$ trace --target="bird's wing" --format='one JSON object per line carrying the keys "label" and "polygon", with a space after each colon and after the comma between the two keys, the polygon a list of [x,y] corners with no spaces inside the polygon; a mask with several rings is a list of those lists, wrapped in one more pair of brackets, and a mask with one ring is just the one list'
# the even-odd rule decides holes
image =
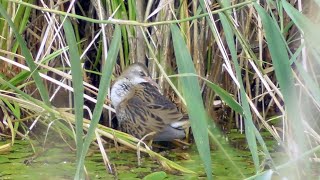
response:
{"label": "bird's wing", "polygon": [[162,130],[163,128],[172,123],[178,121],[184,117],[177,109],[176,105],[167,99],[161,94],[157,88],[148,83],[141,83],[135,86],[127,97],[126,100],[121,103],[119,107],[122,111],[127,111],[123,114],[127,114],[131,117],[127,117],[131,121],[136,124],[140,124],[144,127],[148,128],[153,131],[157,132]]}

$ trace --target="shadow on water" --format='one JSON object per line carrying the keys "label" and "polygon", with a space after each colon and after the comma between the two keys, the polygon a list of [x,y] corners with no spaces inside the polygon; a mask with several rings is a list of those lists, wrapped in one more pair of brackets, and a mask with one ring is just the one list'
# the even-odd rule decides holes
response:
{"label": "shadow on water", "polygon": [[[33,152],[29,142],[20,140],[15,142],[14,146],[9,151],[4,154],[0,154],[0,179],[72,179],[75,171],[75,152],[70,150],[66,144],[51,143],[45,150],[39,145],[35,145],[36,154]],[[191,170],[195,171],[198,175],[187,174],[183,174],[175,172],[170,172],[162,168],[160,164],[155,160],[151,159],[148,155],[144,154],[141,160],[141,167],[138,166],[136,152],[125,150],[118,152],[113,148],[107,149],[109,158],[116,173],[117,179],[154,179],[153,177],[160,179],[205,179],[205,174],[202,163],[198,154],[195,146],[191,146],[188,150],[165,150],[160,153],[167,158]],[[211,155],[212,159],[213,175],[215,179],[244,179],[240,177],[247,177],[254,174],[254,168],[250,153],[248,149],[243,135],[235,132],[228,135],[228,141],[223,138],[222,142],[226,144],[231,144],[231,148],[227,149],[227,153],[231,155],[231,159],[237,167],[236,169],[221,150],[213,146]],[[109,174],[104,164],[99,150],[91,150],[86,159],[86,167],[91,179],[114,179],[115,175]],[[0,145],[9,143],[3,140]],[[269,142],[271,147],[274,142]]]}

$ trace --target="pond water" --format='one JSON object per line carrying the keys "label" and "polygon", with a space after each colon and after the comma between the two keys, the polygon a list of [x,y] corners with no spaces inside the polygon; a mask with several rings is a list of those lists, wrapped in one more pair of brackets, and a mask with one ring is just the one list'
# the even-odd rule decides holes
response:
{"label": "pond water", "polygon": [[[147,154],[143,154],[141,161],[141,166],[138,166],[136,152],[127,150],[123,150],[118,153],[115,148],[107,149],[107,153],[116,175],[109,174],[106,169],[102,160],[101,153],[97,150],[92,150],[89,152],[85,163],[90,179],[169,179],[206,179],[202,163],[194,145],[192,146],[186,150],[169,150],[161,152],[164,156],[180,165],[197,173],[198,174],[185,174],[177,172],[170,172],[164,169],[157,161],[150,158]],[[35,145],[36,153],[33,152],[29,141],[24,141],[20,140],[15,142],[14,146],[8,151],[0,155],[0,179],[44,179],[48,180],[55,179],[73,179],[75,168],[75,152],[70,149],[65,143],[61,144],[57,142],[53,142],[43,151],[43,147]],[[230,158],[226,157],[222,150],[213,146],[211,153],[213,173],[214,179],[243,179],[254,174],[254,168],[250,153],[244,140],[244,136],[237,132],[229,136],[229,143],[221,137],[223,144],[233,144],[239,148],[232,147],[225,149]],[[1,141],[0,146],[10,142],[8,141]],[[275,143],[271,141],[269,145],[271,149]]]}

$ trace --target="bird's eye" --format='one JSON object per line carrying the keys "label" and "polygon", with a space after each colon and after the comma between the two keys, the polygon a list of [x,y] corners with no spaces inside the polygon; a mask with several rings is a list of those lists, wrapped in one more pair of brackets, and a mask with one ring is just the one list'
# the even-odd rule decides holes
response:
{"label": "bird's eye", "polygon": [[139,75],[142,77],[145,77],[146,75],[143,71],[139,71]]}

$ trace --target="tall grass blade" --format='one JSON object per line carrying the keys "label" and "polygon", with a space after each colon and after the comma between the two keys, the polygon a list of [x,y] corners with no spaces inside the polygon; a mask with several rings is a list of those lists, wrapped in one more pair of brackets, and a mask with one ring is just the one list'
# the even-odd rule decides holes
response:
{"label": "tall grass blade", "polygon": [[9,88],[14,91],[22,97],[30,101],[46,110],[46,111],[51,113],[55,113],[54,109],[53,109],[45,104],[44,103],[44,102],[34,98],[28,94],[27,94],[15,86],[13,85],[9,82],[0,77],[0,84],[4,85],[4,86]]}
{"label": "tall grass blade", "polygon": [[239,103],[233,98],[231,94],[226,91],[222,88],[217,85],[216,84],[209,81],[206,81],[207,86],[211,88],[221,99],[224,102],[232,109],[237,113],[240,113],[238,114],[243,115],[243,109]]}
{"label": "tall grass blade", "polygon": [[307,73],[303,67],[303,65],[299,62],[297,62],[295,63],[299,72],[301,77],[302,77],[304,81],[306,86],[313,96],[313,97],[319,106],[320,104],[320,91],[319,87],[314,79]]}
{"label": "tall grass blade", "polygon": [[76,135],[77,157],[78,163],[80,159],[80,155],[82,151],[83,142],[82,137],[83,139],[83,107],[84,103],[83,94],[84,94],[83,79],[81,64],[80,59],[77,43],[75,36],[73,27],[69,19],[67,18],[66,18],[63,25],[65,35],[69,49],[70,58],[71,66],[72,84],[74,91],[74,107],[76,131]]}
{"label": "tall grass blade", "polygon": [[242,115],[243,114],[243,110],[241,106],[232,96],[232,95],[222,88],[220,87],[216,84],[196,74],[187,73],[185,74],[181,74],[181,73],[177,75],[173,75],[170,77],[183,77],[183,76],[187,77],[194,76],[200,78],[205,82],[206,82],[206,85],[214,91],[220,98],[223,102],[224,103],[232,109],[237,113],[238,113]]}
{"label": "tall grass blade", "polygon": [[27,63],[32,73],[31,74],[34,80],[39,92],[42,99],[47,106],[52,106],[49,104],[51,104],[49,100],[48,92],[40,76],[35,63],[34,62],[30,52],[28,49],[25,41],[19,33],[17,29],[11,19],[6,12],[6,11],[0,3],[0,13],[4,18],[6,21],[10,26],[15,35],[18,42],[19,42],[21,49],[23,57],[24,56]]}
{"label": "tall grass blade", "polygon": [[320,39],[318,34],[319,34],[320,25],[314,23],[309,19],[292,6],[292,5],[285,1],[282,1],[283,7],[287,13],[294,23],[303,34],[304,37],[306,38],[307,42],[311,44],[308,48],[313,48],[317,50],[318,53],[320,50]]}
{"label": "tall grass blade", "polygon": [[103,106],[107,92],[108,87],[109,89],[111,78],[112,72],[116,61],[120,46],[121,40],[121,31],[120,26],[116,25],[109,51],[108,52],[107,58],[102,70],[102,76],[99,84],[99,90],[97,98],[97,102],[94,110],[93,115],[84,143],[82,150],[81,156],[78,165],[77,163],[77,168],[74,180],[83,179],[84,172],[83,174],[83,168],[85,157],[90,145],[94,135],[95,128],[97,127],[102,111]]}
{"label": "tall grass blade", "polygon": [[306,148],[305,142],[304,131],[301,131],[301,127],[303,127],[302,122],[300,119],[300,115],[299,110],[297,105],[298,101],[297,94],[295,89],[293,75],[286,46],[283,40],[284,39],[277,25],[263,8],[254,2],[254,6],[261,18],[262,23],[264,28],[265,36],[271,56],[277,80],[278,80],[281,92],[283,96],[286,109],[287,118],[289,123],[289,127],[292,131],[292,138],[297,144],[299,149],[299,153],[305,152]]}
{"label": "tall grass blade", "polygon": [[[201,158],[204,163],[205,169],[208,179],[212,179],[211,157],[210,152],[209,142],[207,128],[207,115],[204,108],[202,99],[200,91],[199,83],[197,77],[180,77],[183,93],[187,104],[187,108],[190,119],[194,137],[199,153]],[[174,50],[178,67],[179,73],[196,73],[191,56],[184,41],[179,29],[176,25],[171,25],[172,36],[173,40]]]}
{"label": "tall grass blade", "polygon": [[[10,83],[15,86],[16,86],[25,80],[30,76],[30,72],[28,71],[22,70],[24,71],[22,71],[18,74],[9,80],[7,81]],[[8,88],[8,87],[3,85],[2,83],[0,86],[1,91],[2,90],[7,90]]]}
{"label": "tall grass blade", "polygon": [[[320,25],[315,21],[310,19],[297,10],[292,5],[285,1],[281,1],[284,9],[288,15],[301,32],[305,41],[301,46],[307,47],[309,53],[307,60],[310,68],[306,68],[302,65],[301,61],[294,59],[297,57],[290,57],[295,64],[299,72],[299,76],[304,80],[304,86],[311,93],[310,97],[319,107],[320,101],[320,90],[316,75],[312,73],[317,73],[316,68],[320,63],[320,42],[319,33]],[[314,126],[315,124],[318,124],[317,119],[313,119],[313,114],[317,116],[318,111],[314,111],[313,104],[307,104],[309,97],[305,98],[305,101],[300,103],[303,104],[301,115],[308,118],[300,119],[294,119],[300,122],[297,126],[303,124],[309,126]],[[301,136],[298,142],[298,146],[300,147],[301,151],[305,151],[304,147],[308,145],[305,144],[305,136]],[[301,129],[300,132],[297,136],[304,135]],[[297,131],[299,127],[295,127]],[[306,161],[306,164],[311,162]],[[295,131],[292,133],[296,133]],[[316,125],[315,128],[318,126]]]}
{"label": "tall grass blade", "polygon": [[234,34],[231,27],[228,22],[227,18],[224,14],[220,13],[219,15],[225,32],[226,33],[226,37],[227,43],[231,53],[231,57],[235,67],[237,79],[239,83],[240,87],[240,94],[243,111],[245,126],[245,133],[247,141],[253,160],[255,167],[257,173],[259,169],[259,161],[257,145],[255,134],[256,128],[253,123],[252,116],[250,108],[245,89],[243,85],[243,83],[241,73],[241,69],[238,62],[236,48],[235,49],[234,38]]}

